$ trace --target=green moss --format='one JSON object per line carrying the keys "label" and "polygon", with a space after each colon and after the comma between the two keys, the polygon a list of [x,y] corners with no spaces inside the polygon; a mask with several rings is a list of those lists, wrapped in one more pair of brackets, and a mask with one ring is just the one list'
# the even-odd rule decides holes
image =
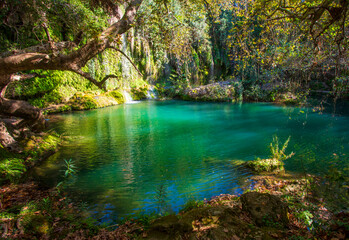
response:
{"label": "green moss", "polygon": [[98,107],[98,103],[97,102],[92,95],[85,95],[82,99],[82,101],[81,101],[84,108],[85,109],[94,109]]}
{"label": "green moss", "polygon": [[24,140],[20,143],[23,148],[23,152],[19,154],[9,152],[6,148],[0,148],[0,183],[3,183],[7,181],[15,182],[19,180],[23,174],[27,171],[27,168],[32,166],[39,160],[43,159],[49,154],[55,152],[58,146],[63,140],[56,134],[47,134],[33,136],[29,140]]}
{"label": "green moss", "polygon": [[40,160],[47,153],[56,151],[57,148],[59,143],[61,143],[61,139],[58,135],[54,134],[46,134],[43,136],[32,136],[25,144],[25,145],[24,149],[28,156],[27,157],[28,160],[35,161]]}
{"label": "green moss", "polygon": [[48,108],[43,111],[44,114],[59,113],[70,111],[72,110],[72,107],[71,106],[67,104],[62,104],[64,105],[52,106]]}
{"label": "green moss", "polygon": [[19,179],[24,172],[26,172],[26,168],[23,160],[18,158],[7,158],[0,161],[0,182],[6,181],[7,180],[11,180],[9,181],[13,182]]}
{"label": "green moss", "polygon": [[120,104],[125,102],[125,99],[122,93],[118,90],[113,90],[115,91],[110,91],[106,93],[106,95],[111,97],[113,98]]}
{"label": "green moss", "polygon": [[70,99],[68,103],[74,111],[75,110],[86,110],[100,108],[118,104],[124,102],[124,98],[120,95],[118,91],[114,91],[101,94],[100,95],[98,91],[96,92],[88,91],[90,92],[81,93],[83,92],[78,92]]}
{"label": "green moss", "polygon": [[48,235],[51,229],[51,223],[50,219],[46,216],[40,214],[36,214],[32,213],[33,214],[28,214],[24,216],[22,221],[21,221],[25,230],[28,234],[32,234],[37,236]]}
{"label": "green moss", "polygon": [[246,164],[247,167],[254,171],[258,173],[265,172],[283,172],[284,170],[284,163],[275,158],[271,159],[262,159],[258,158],[257,160],[252,161],[248,161]]}
{"label": "green moss", "polygon": [[82,110],[95,109],[98,107],[98,103],[97,102],[93,97],[93,95],[81,93],[82,92],[77,92],[72,98],[69,102],[70,105],[73,110]]}
{"label": "green moss", "polygon": [[131,95],[133,99],[133,100],[137,101],[142,100],[147,98],[147,95],[148,87],[146,86],[144,87],[135,88],[131,89]]}

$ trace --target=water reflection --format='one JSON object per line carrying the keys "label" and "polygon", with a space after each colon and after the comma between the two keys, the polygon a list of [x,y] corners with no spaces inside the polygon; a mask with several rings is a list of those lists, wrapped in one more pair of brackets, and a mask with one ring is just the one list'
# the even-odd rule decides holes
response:
{"label": "water reflection", "polygon": [[[52,128],[71,137],[71,141],[41,166],[35,169],[36,175],[42,182],[52,186],[60,181],[61,170],[65,159],[73,159],[79,171],[74,181],[70,183],[67,190],[72,198],[86,202],[93,216],[101,222],[110,222],[140,212],[159,212],[159,202],[168,211],[178,211],[187,200],[209,198],[215,195],[237,191],[249,173],[234,164],[234,160],[251,160],[257,157],[268,157],[269,153],[268,146],[274,134],[278,135],[281,142],[291,135],[289,150],[296,153],[295,157],[286,161],[286,169],[294,171],[306,171],[316,173],[324,172],[333,161],[340,166],[348,165],[349,143],[349,123],[347,115],[318,114],[307,108],[282,107],[261,103],[235,105],[224,103],[198,103],[171,101],[167,102],[154,102],[148,101],[137,104],[125,105],[90,111],[58,115],[56,120],[52,119]],[[159,201],[159,188],[165,193],[164,202]],[[300,169],[303,164],[305,169]]]}

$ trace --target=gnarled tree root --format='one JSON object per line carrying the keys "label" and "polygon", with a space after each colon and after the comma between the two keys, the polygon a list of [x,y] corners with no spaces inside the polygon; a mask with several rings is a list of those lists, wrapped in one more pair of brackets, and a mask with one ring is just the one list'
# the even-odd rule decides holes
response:
{"label": "gnarled tree root", "polygon": [[0,114],[2,115],[15,117],[23,119],[24,120],[20,123],[18,127],[23,127],[27,126],[28,127],[35,132],[39,132],[43,130],[46,126],[46,122],[41,110],[31,105],[27,102],[18,100],[12,100],[4,98],[0,98]]}
{"label": "gnarled tree root", "polygon": [[0,144],[4,147],[12,151],[17,151],[18,147],[18,143],[17,142],[14,138],[9,132],[5,123],[4,122],[0,122]]}
{"label": "gnarled tree root", "polygon": [[[18,121],[4,121],[6,120],[0,121],[0,144],[4,147],[13,152],[21,152],[22,150],[18,141],[26,137],[26,134],[31,131],[36,132],[41,132],[46,127],[46,122],[41,110],[35,107],[24,101],[15,100],[11,100],[4,98],[0,98],[0,115],[6,116],[6,118],[11,117],[15,117]],[[23,131],[26,129],[28,131]]]}

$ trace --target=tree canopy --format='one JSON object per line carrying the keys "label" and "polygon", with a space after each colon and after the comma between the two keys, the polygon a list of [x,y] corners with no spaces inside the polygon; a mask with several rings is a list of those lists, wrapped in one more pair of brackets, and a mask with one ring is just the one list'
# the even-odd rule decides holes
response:
{"label": "tree canopy", "polygon": [[83,68],[89,61],[107,49],[121,52],[121,35],[127,33],[132,28],[149,46],[152,57],[158,69],[166,68],[166,64],[172,66],[173,78],[187,86],[191,82],[199,84],[220,80],[230,76],[244,80],[245,88],[254,91],[256,84],[271,81],[282,82],[287,79],[287,84],[299,85],[304,80],[307,84],[314,74],[329,75],[334,87],[343,86],[349,81],[341,76],[349,71],[346,61],[348,57],[348,1],[344,0],[195,0],[187,1],[161,0],[27,0],[0,0],[0,39],[2,43],[0,47],[0,114],[26,119],[23,123],[40,130],[45,121],[41,111],[25,102],[5,98],[6,89],[11,82],[24,80],[38,75],[33,69],[71,71],[83,77],[101,89],[105,89],[107,79],[119,77],[111,72],[98,79]]}

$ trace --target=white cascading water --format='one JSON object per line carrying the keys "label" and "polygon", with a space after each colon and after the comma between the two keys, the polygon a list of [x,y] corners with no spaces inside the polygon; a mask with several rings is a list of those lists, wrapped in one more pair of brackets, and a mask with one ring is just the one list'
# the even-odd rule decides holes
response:
{"label": "white cascading water", "polygon": [[137,103],[140,101],[135,101],[133,100],[131,94],[130,96],[130,92],[129,94],[126,90],[123,90],[123,95],[125,99],[125,103],[129,104],[132,103]]}
{"label": "white cascading water", "polygon": [[147,99],[157,99],[157,94],[155,89],[154,86],[150,86],[150,87],[147,92]]}

